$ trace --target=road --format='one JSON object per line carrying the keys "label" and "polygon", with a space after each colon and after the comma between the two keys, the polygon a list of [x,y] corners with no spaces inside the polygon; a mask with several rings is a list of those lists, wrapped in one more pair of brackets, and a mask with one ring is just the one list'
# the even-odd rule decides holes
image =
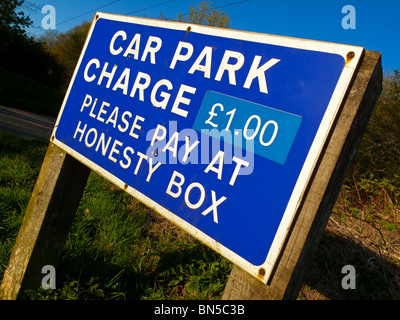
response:
{"label": "road", "polygon": [[3,106],[0,106],[0,130],[14,133],[18,135],[32,137],[47,141],[51,140],[50,139],[51,135],[56,119],[51,117],[34,114],[29,112]]}

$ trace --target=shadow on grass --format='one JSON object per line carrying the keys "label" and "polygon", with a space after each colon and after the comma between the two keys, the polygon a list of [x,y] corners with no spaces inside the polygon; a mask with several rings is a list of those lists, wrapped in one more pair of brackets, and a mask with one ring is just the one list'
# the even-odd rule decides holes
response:
{"label": "shadow on grass", "polygon": [[[379,254],[371,250],[355,239],[351,239],[326,231],[321,240],[311,266],[307,275],[300,295],[304,298],[312,300],[324,299],[341,300],[400,300],[400,267],[395,263],[389,262],[390,258],[382,252]],[[342,280],[349,272],[342,273],[342,268],[346,265],[350,265],[354,266],[356,272],[355,289],[344,289],[342,286]]]}

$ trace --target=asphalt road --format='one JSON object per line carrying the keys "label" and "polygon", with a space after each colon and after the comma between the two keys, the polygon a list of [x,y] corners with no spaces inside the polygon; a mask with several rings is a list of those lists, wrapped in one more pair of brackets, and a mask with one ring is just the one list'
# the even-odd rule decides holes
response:
{"label": "asphalt road", "polygon": [[39,115],[24,111],[4,106],[0,106],[0,131],[6,131],[11,132],[18,135],[37,138],[42,140],[49,141],[56,119],[51,117]]}

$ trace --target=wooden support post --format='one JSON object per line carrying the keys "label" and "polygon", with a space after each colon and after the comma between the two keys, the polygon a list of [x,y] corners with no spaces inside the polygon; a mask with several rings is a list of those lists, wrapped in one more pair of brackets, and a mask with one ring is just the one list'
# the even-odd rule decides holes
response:
{"label": "wooden support post", "polygon": [[85,166],[51,142],[48,148],[35,186],[13,249],[0,288],[0,299],[9,300],[16,299],[21,289],[30,288],[38,288],[41,284],[41,280],[45,275],[41,273],[42,267],[46,265],[56,266],[57,262],[60,257],[90,172],[90,169]]}
{"label": "wooden support post", "polygon": [[381,57],[379,52],[366,51],[357,74],[343,103],[341,111],[329,137],[322,156],[314,173],[312,182],[305,194],[277,265],[269,282],[265,285],[238,267],[234,265],[222,298],[226,300],[241,299],[268,300],[296,299],[303,283],[304,275],[312,259],[319,241],[324,231],[344,180],[365,128],[382,89],[382,76]]}

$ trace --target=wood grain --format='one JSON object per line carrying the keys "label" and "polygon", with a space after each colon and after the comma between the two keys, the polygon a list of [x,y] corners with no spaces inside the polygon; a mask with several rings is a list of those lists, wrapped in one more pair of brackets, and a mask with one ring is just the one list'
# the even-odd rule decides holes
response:
{"label": "wood grain", "polygon": [[43,265],[56,265],[64,246],[90,172],[88,168],[70,156],[64,151],[51,142],[48,148],[36,183],[26,210],[24,218],[10,257],[0,288],[0,299],[7,300],[16,299],[21,289],[39,287],[44,276],[41,272]]}

